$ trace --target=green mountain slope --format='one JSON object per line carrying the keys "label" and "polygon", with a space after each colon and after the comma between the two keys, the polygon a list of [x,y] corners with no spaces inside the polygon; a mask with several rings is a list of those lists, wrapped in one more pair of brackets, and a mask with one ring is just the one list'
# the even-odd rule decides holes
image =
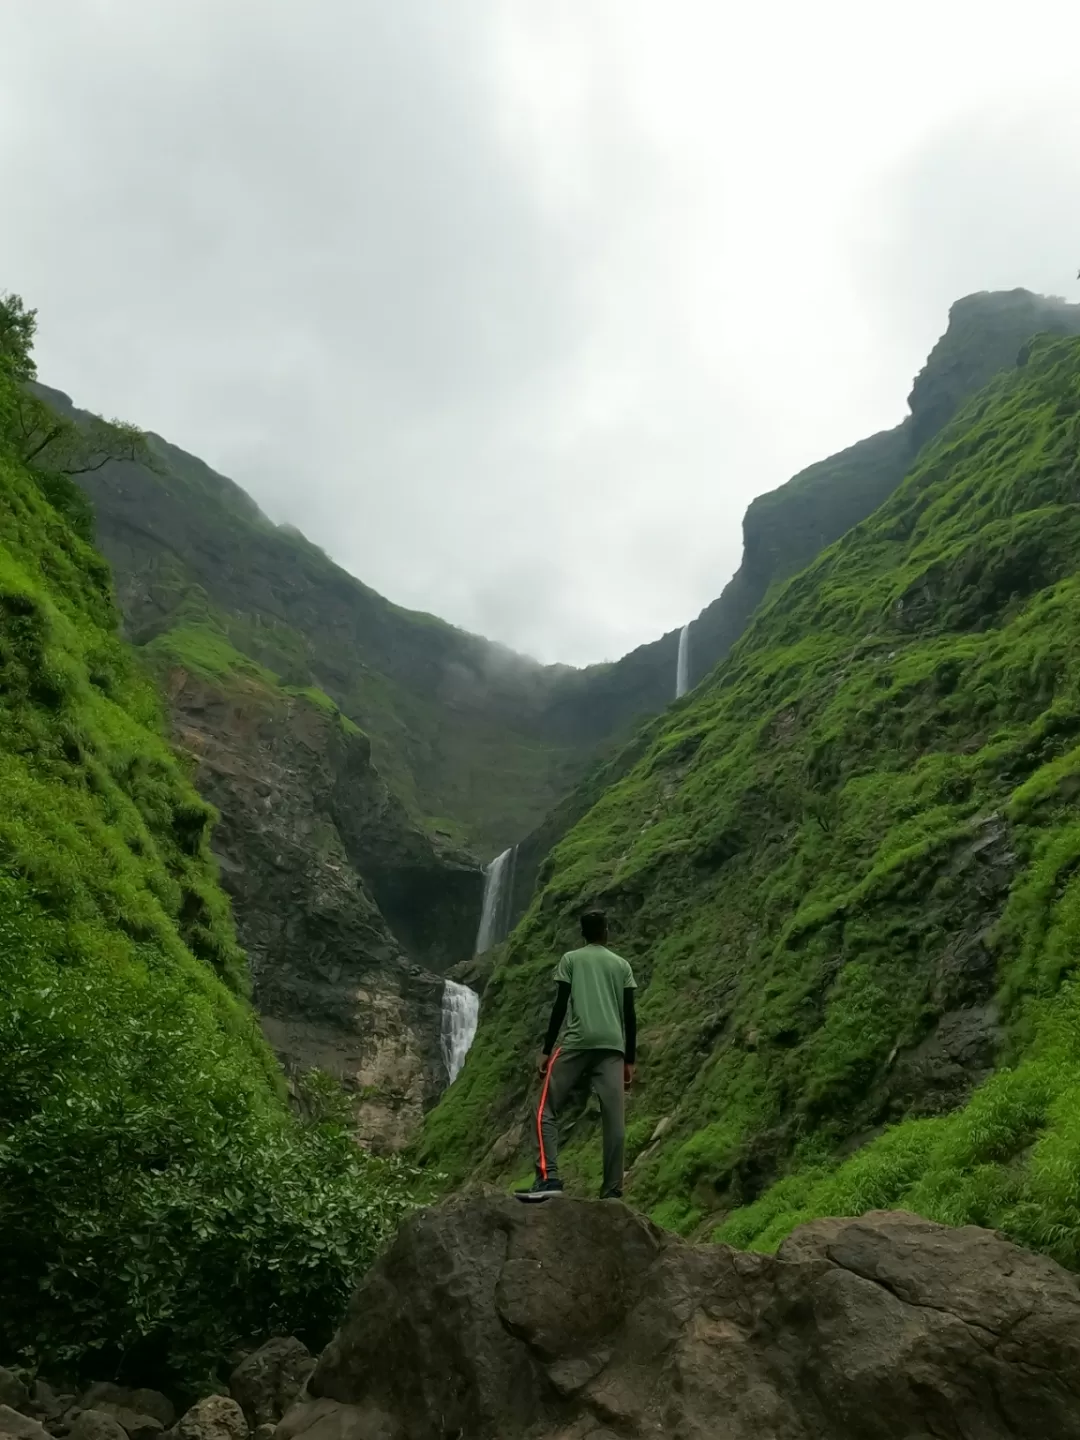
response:
{"label": "green mountain slope", "polygon": [[[951,306],[947,329],[932,350],[909,395],[910,413],[899,426],[868,438],[800,472],[784,485],[752,501],[743,520],[744,548],[740,568],[722,592],[689,626],[689,666],[691,685],[697,684],[726,656],[770,591],[808,565],[822,550],[876,510],[895,490],[921,450],[994,375],[1012,368],[1022,347],[1037,333],[1080,334],[1080,307],[1021,290],[972,294]],[[589,809],[620,763],[608,752],[598,770],[590,771],[519,845],[515,875],[515,917],[522,915],[530,900],[538,867],[553,845]],[[624,667],[634,666],[640,693],[654,702],[641,708],[656,713],[671,701],[677,636],[667,636],[616,663],[607,683],[618,686]],[[647,692],[641,677],[651,671],[653,679]]]}
{"label": "green mountain slope", "polygon": [[[1080,340],[1039,340],[931,445],[894,497],[775,595],[711,679],[638,737],[640,754],[545,862],[540,889],[485,992],[478,1038],[461,1077],[426,1123],[424,1153],[457,1176],[520,1173],[527,1163],[530,1055],[542,1031],[554,958],[573,941],[580,908],[599,902],[613,914],[616,945],[635,963],[641,984],[641,1084],[632,1102],[630,1195],[662,1221],[686,1229],[716,1226],[741,1243],[770,1244],[805,1215],[902,1204],[945,1219],[989,1223],[1080,1264],[1080,1010],[1073,976],[1080,940]],[[580,1183],[597,1182],[593,1118],[586,1113],[572,1131],[566,1166]]]}
{"label": "green mountain slope", "polygon": [[75,1374],[87,1366],[143,1365],[155,1373],[195,1380],[237,1340],[279,1324],[320,1331],[405,1199],[397,1173],[358,1153],[338,1124],[298,1126],[285,1108],[283,1082],[246,999],[247,970],[210,854],[212,811],[199,797],[165,740],[158,698],[118,634],[109,569],[89,543],[85,501],[67,475],[27,467],[22,383],[33,371],[26,350],[33,327],[17,303],[0,297],[0,1294],[0,1351]]}
{"label": "green mountain slope", "polygon": [[[237,485],[167,441],[150,436],[155,465],[108,464],[81,479],[94,508],[100,545],[113,568],[127,635],[136,646],[149,646],[155,655],[220,673],[222,655],[272,673],[285,687],[318,689],[371,738],[373,761],[391,789],[415,816],[490,855],[529,831],[579,776],[594,746],[665,703],[671,680],[628,661],[576,671],[564,666],[544,666],[436,618],[396,606],[344,571],[292,527],[273,525]],[[82,415],[62,393],[39,386],[39,393],[57,413],[79,420]],[[675,636],[667,669],[674,675]]]}
{"label": "green mountain slope", "polygon": [[[637,722],[664,709],[673,695],[678,635],[674,631],[612,663],[580,670],[538,664],[435,618],[399,608],[349,575],[292,527],[273,525],[239,486],[161,437],[149,437],[155,465],[113,463],[81,478],[94,507],[101,546],[114,571],[127,635],[156,655],[205,670],[226,655],[276,675],[284,687],[325,692],[371,739],[374,765],[413,817],[488,856],[539,829],[529,853],[554,832],[550,813],[592,765],[597,750],[629,736]],[[1013,364],[1020,345],[1038,331],[1080,332],[1080,307],[1017,291],[967,297],[951,308],[949,325],[911,391],[912,413],[903,424],[811,467],[751,505],[746,515],[743,565],[724,591],[691,625],[691,677],[696,683],[726,654],[771,586],[788,578],[891,494],[921,446],[992,374]],[[79,417],[67,396],[42,388],[40,393],[58,413]],[[534,869],[524,862],[517,872],[526,891]]]}

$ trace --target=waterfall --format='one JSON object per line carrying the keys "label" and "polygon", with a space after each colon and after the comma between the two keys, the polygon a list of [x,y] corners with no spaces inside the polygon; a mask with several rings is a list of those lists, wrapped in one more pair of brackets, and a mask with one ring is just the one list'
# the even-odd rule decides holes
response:
{"label": "waterfall", "polygon": [[454,1082],[461,1070],[477,1029],[479,1006],[479,996],[466,986],[448,979],[444,983],[441,1024],[441,1048],[450,1083]]}
{"label": "waterfall", "polygon": [[484,954],[503,939],[509,931],[512,905],[512,892],[516,846],[507,849],[490,862],[484,872],[485,878],[481,917],[477,934],[475,954]]}
{"label": "waterfall", "polygon": [[689,644],[689,623],[680,630],[678,649],[675,699],[680,698],[687,693],[689,687],[688,678]]}

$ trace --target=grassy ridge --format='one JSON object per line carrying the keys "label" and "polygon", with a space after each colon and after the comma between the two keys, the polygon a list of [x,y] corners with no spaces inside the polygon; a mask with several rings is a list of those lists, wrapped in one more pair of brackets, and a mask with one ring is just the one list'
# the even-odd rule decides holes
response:
{"label": "grassy ridge", "polygon": [[127,1365],[194,1384],[239,1339],[279,1326],[325,1335],[361,1266],[410,1200],[402,1172],[360,1156],[324,1103],[322,1122],[299,1126],[285,1108],[281,1078],[246,999],[246,966],[209,852],[212,810],[200,800],[165,740],[158,698],[118,637],[109,571],[89,543],[85,501],[65,474],[31,471],[21,460],[16,416],[29,361],[16,368],[0,346],[0,852],[0,1351],[72,1371]]}
{"label": "grassy ridge", "polygon": [[[490,1158],[490,1140],[526,1114],[528,1054],[541,1033],[553,958],[572,941],[574,916],[585,902],[607,904],[641,981],[642,1085],[632,1104],[630,1195],[667,1225],[770,1246],[803,1217],[901,1203],[947,1219],[989,1222],[1076,1265],[1080,1257],[1080,1019],[1072,975],[1080,946],[1080,341],[1036,341],[1024,366],[985,390],[930,449],[894,497],[777,594],[713,678],[642,733],[642,757],[552,853],[542,887],[486,993],[479,1036],[462,1076],[427,1122],[424,1150],[457,1175],[521,1170]],[[581,1184],[595,1183],[594,1119],[586,1113],[571,1132],[566,1169]],[[976,1022],[968,1052],[945,1043],[951,1029]],[[968,1100],[969,1089],[996,1063],[997,1073]]]}

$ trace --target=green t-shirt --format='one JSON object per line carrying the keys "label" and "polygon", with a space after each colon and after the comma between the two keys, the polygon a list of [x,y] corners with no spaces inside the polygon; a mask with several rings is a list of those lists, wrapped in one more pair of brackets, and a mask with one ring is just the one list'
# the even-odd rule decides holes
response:
{"label": "green t-shirt", "polygon": [[588,945],[564,955],[555,969],[554,981],[570,984],[571,990],[565,1032],[560,1046],[565,1052],[594,1049],[625,1050],[624,1016],[624,991],[636,987],[631,967],[627,961],[602,945]]}

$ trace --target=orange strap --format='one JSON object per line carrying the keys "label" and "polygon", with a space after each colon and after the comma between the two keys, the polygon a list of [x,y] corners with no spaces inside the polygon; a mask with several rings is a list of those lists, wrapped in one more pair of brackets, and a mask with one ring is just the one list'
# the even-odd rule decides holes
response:
{"label": "orange strap", "polygon": [[542,1179],[546,1181],[548,1177],[546,1155],[544,1147],[542,1125],[542,1118],[547,1099],[551,1075],[554,1064],[561,1052],[561,1048],[556,1048],[549,1060],[544,1078],[536,1120],[538,1142],[539,1166]]}

